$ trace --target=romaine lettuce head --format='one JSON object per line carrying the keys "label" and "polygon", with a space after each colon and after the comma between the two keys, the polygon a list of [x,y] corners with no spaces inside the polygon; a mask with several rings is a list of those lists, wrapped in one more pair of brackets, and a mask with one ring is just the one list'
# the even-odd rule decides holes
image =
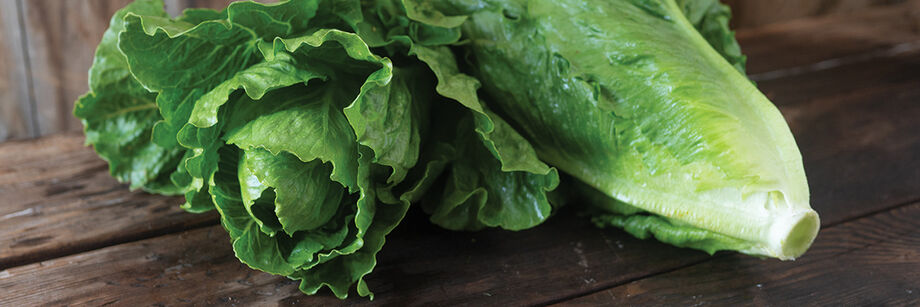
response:
{"label": "romaine lettuce head", "polygon": [[[116,13],[99,46],[90,74],[90,92],[78,100],[74,113],[84,124],[87,141],[110,166],[111,174],[134,187],[161,194],[184,194],[188,212],[218,211],[237,257],[252,268],[300,280],[300,290],[311,295],[324,286],[343,299],[355,283],[360,296],[372,296],[363,278],[376,266],[376,255],[413,202],[431,215],[431,222],[452,230],[474,230],[490,227],[517,230],[535,227],[551,216],[565,194],[578,194],[590,204],[596,225],[620,227],[642,239],[653,236],[662,242],[710,251],[725,250],[788,259],[801,255],[813,241],[820,223],[810,204],[800,153],[780,113],[743,74],[745,59],[727,26],[729,10],[716,1],[650,0],[607,1],[469,0],[293,0],[270,4],[236,1],[223,10],[190,9],[174,19],[164,12],[162,0],[138,0]],[[558,168],[578,179],[560,193]]]}
{"label": "romaine lettuce head", "polygon": [[607,212],[594,218],[598,224],[619,226],[640,237],[653,236],[668,243],[713,251],[725,249],[789,260],[805,252],[819,229],[818,215],[809,207],[809,194],[800,154],[782,115],[742,72],[744,58],[727,28],[728,9],[714,1],[631,0],[613,1],[460,0],[423,2],[445,18],[419,20],[448,27],[445,17],[466,18],[462,25],[463,52],[469,53],[470,71],[481,81],[490,108],[503,117],[530,142],[541,159],[577,178],[612,199],[595,203]]}
{"label": "romaine lettuce head", "polygon": [[377,193],[392,194],[391,189],[403,181],[417,161],[427,114],[427,101],[435,92],[423,82],[431,72],[416,60],[397,66],[388,58],[373,53],[365,39],[352,31],[362,17],[360,1],[322,1],[298,0],[272,4],[237,2],[220,11],[193,9],[174,19],[165,14],[162,1],[142,0],[117,12],[99,48],[91,74],[91,92],[78,101],[75,113],[86,125],[87,140],[109,162],[114,176],[135,186],[162,193],[185,193],[188,211],[199,212],[216,208],[230,236],[236,256],[252,268],[301,280],[301,290],[312,295],[325,285],[343,299],[354,283],[360,296],[372,295],[362,278],[372,270],[385,237],[403,218],[410,202],[391,196],[385,204]]}

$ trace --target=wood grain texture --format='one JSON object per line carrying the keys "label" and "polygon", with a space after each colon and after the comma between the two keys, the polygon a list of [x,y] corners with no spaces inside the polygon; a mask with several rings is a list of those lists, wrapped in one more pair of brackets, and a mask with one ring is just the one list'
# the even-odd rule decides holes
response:
{"label": "wood grain texture", "polygon": [[[903,206],[920,198],[920,120],[920,74],[920,52],[909,50],[898,53],[872,54],[862,60],[765,79],[758,84],[784,112],[802,150],[813,197],[813,206],[821,215],[823,225],[832,227],[821,233],[814,249],[792,264],[725,253],[711,257],[699,252],[635,239],[618,230],[597,230],[568,208],[542,226],[523,232],[487,231],[475,233],[446,232],[432,225],[415,209],[390,237],[368,282],[378,296],[374,304],[395,305],[467,304],[472,305],[518,305],[560,302],[576,296],[591,302],[610,303],[610,299],[590,301],[591,294],[625,290],[616,286],[675,275],[684,283],[647,285],[669,296],[665,303],[685,305],[708,299],[726,304],[770,302],[769,298],[782,296],[802,305],[813,295],[822,301],[833,296],[861,299],[848,302],[908,304],[916,301],[917,237],[917,205]],[[248,269],[233,257],[226,234],[218,225],[180,234],[171,234],[0,271],[0,291],[14,295],[0,297],[0,305],[55,303],[122,304],[202,304],[245,305],[278,303],[295,305],[362,304],[367,300],[353,297],[341,303],[326,292],[311,298],[298,293],[295,282]],[[783,64],[768,57],[787,51],[775,40],[759,39],[753,34],[745,44],[764,51],[750,60]],[[647,302],[659,292],[632,285],[637,304]],[[37,173],[29,158],[0,152],[0,162],[15,156],[26,172]],[[787,27],[785,37],[805,37],[799,31],[818,31],[811,27]],[[698,282],[710,288],[681,293],[673,287],[686,287]],[[853,293],[818,292],[814,289],[847,289]],[[825,21],[812,26],[828,27],[843,26]],[[826,41],[816,40],[810,48],[824,48]],[[16,188],[27,193],[44,193],[38,189]],[[12,191],[0,191],[0,200],[10,196]],[[800,40],[802,50],[808,50],[807,40]],[[900,20],[893,18],[878,18],[880,22]],[[851,20],[828,18],[842,24]],[[736,301],[730,294],[749,301]],[[766,288],[766,294],[751,293]],[[622,300],[624,292],[613,293]],[[104,197],[92,201],[104,204]],[[119,187],[110,181],[110,190]]]}
{"label": "wood grain texture", "polygon": [[[572,225],[575,219],[556,220],[557,225],[520,233],[489,231],[482,233],[454,233],[438,229],[418,214],[413,214],[388,241],[377,269],[369,281],[370,286],[378,295],[374,303],[397,305],[434,303],[445,304],[500,304],[504,302],[526,303],[558,296],[568,291],[584,289],[607,281],[598,279],[599,272],[617,270],[624,276],[639,276],[626,267],[627,263],[642,261],[640,253],[630,253],[629,259],[607,258],[613,253],[593,252],[589,246],[598,245],[613,251],[640,250],[655,251],[644,260],[651,262],[669,262],[673,255],[686,252],[675,248],[655,247],[653,242],[634,240],[622,235],[605,236],[583,223]],[[234,258],[225,231],[218,226],[180,234],[120,245],[77,255],[0,271],[0,288],[15,295],[0,298],[0,305],[69,303],[78,305],[84,303],[97,304],[114,301],[125,305],[191,302],[206,305],[215,303],[266,304],[281,302],[315,305],[341,303],[325,291],[315,297],[307,297],[297,291],[297,284],[283,278],[251,270]],[[559,242],[571,239],[571,235],[587,235],[586,231],[592,233],[578,242]],[[362,304],[368,301],[354,296],[343,303]],[[574,226],[570,234],[558,231],[560,226]],[[561,270],[577,273],[566,276],[555,274]],[[695,252],[691,257],[706,257]],[[559,279],[546,284],[547,278]],[[562,268],[547,271],[548,267]],[[507,284],[510,279],[519,282]]]}
{"label": "wood grain texture", "polygon": [[882,210],[888,206],[916,201],[920,196],[920,120],[920,74],[916,73],[920,67],[920,51],[892,57],[883,57],[870,61],[787,78],[760,83],[761,88],[778,106],[790,125],[803,156],[805,169],[810,184],[812,207],[821,214],[824,225],[829,214],[838,215],[844,220],[865,214],[867,207],[879,206],[874,210]]}
{"label": "wood grain texture", "polygon": [[657,306],[700,305],[735,306],[741,305],[828,306],[857,305],[862,306],[920,306],[920,222],[920,202],[823,230],[805,258],[794,262],[773,262],[735,255],[729,255],[697,265],[636,281],[604,291],[566,302],[559,305],[588,306],[627,303],[631,305],[653,305]]}
{"label": "wood grain texture", "polygon": [[839,14],[860,11],[871,7],[884,6],[902,2],[905,0],[779,0],[761,1],[739,0],[721,0],[732,8],[733,14],[732,26],[736,28],[749,28],[808,17]]}
{"label": "wood grain texture", "polygon": [[19,13],[19,2],[15,0],[0,0],[0,142],[11,139],[31,138],[37,135],[36,123],[32,113],[34,109],[29,84],[27,59],[22,43],[24,38],[21,17]]}
{"label": "wood grain texture", "polygon": [[[920,48],[920,0],[911,0],[895,5],[873,8],[845,14],[798,20],[756,28],[739,30],[736,34],[743,51],[749,58],[748,73],[756,80],[773,79],[855,62],[868,61],[875,57],[907,52]],[[773,1],[746,1],[744,2],[769,4]]]}
{"label": "wood grain texture", "polygon": [[27,50],[31,60],[32,78],[37,108],[39,134],[43,135],[66,131],[82,131],[82,125],[72,114],[74,100],[88,91],[88,71],[92,63],[94,52],[114,12],[132,1],[129,0],[98,0],[76,1],[42,0],[23,0],[26,31],[28,38]]}
{"label": "wood grain texture", "polygon": [[176,231],[187,228],[217,223],[215,213],[200,215],[186,213],[177,206],[182,202],[180,197],[165,197],[129,191],[126,185],[119,184],[107,173],[107,165],[89,148],[83,146],[81,135],[62,135],[30,141],[9,142],[0,146],[0,198],[4,202],[0,209],[0,268],[37,261]]}

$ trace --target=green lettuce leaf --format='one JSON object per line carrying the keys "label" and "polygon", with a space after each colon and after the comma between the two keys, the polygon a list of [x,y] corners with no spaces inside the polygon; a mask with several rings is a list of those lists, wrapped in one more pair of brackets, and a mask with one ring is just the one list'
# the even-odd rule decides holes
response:
{"label": "green lettuce leaf", "polygon": [[745,73],[746,56],[742,54],[740,46],[735,39],[734,32],[730,30],[729,23],[731,16],[730,8],[716,0],[676,0],[677,4],[686,18],[709,44],[714,49],[727,61],[736,69],[743,74]]}
{"label": "green lettuce leaf", "polygon": [[440,107],[447,110],[444,119],[433,120],[449,127],[458,127],[456,133],[443,133],[438,137],[432,138],[431,142],[443,142],[447,144],[436,147],[437,153],[431,155],[432,160],[423,162],[433,169],[441,169],[440,165],[450,160],[451,166],[440,198],[428,202],[423,207],[431,216],[432,222],[448,229],[457,230],[477,230],[487,226],[515,230],[527,229],[540,224],[550,216],[553,207],[547,193],[555,189],[559,182],[557,171],[540,160],[528,141],[496,114],[488,110],[477,94],[480,83],[474,78],[460,72],[455,58],[447,47],[428,47],[413,45],[409,51],[429,67],[438,79],[436,90],[439,94],[456,102],[469,110],[466,118],[458,122],[456,118],[466,112],[449,107]]}
{"label": "green lettuce leaf", "polygon": [[[420,61],[437,79],[436,92],[443,97],[465,106],[474,112],[448,107],[449,111],[432,110],[429,115],[436,131],[427,140],[429,146],[419,163],[423,165],[410,180],[395,192],[381,191],[380,196],[385,202],[417,201],[431,188],[437,196],[428,198],[423,206],[428,213],[432,214],[431,221],[445,228],[456,230],[476,230],[485,227],[499,227],[511,230],[528,229],[541,223],[551,215],[553,205],[546,194],[558,185],[558,173],[538,159],[536,153],[526,140],[494,113],[488,111],[477,95],[479,84],[475,78],[460,72],[453,53],[443,45],[458,43],[460,30],[457,26],[466,18],[449,18],[433,10],[431,5],[422,1],[397,1],[377,1],[365,6],[365,19],[355,25],[359,35],[387,47],[386,52],[405,61]],[[432,101],[433,108],[445,108],[443,102]],[[453,129],[462,117],[465,124],[458,130]],[[425,82],[414,80],[415,86],[428,86]],[[423,22],[409,17],[426,16]],[[512,195],[509,191],[516,191],[522,194]]]}
{"label": "green lettuce leaf", "polygon": [[429,169],[444,168],[449,163],[445,173],[443,187],[438,187],[441,197],[431,197],[423,201],[422,208],[431,215],[432,222],[450,230],[477,230],[487,227],[499,227],[510,230],[521,230],[531,228],[542,223],[552,214],[553,206],[547,193],[557,187],[559,179],[555,169],[550,168],[538,173],[522,170],[503,170],[503,162],[511,161],[510,165],[539,161],[526,142],[501,120],[495,116],[495,128],[491,136],[500,143],[511,144],[518,141],[524,149],[523,153],[512,151],[519,148],[508,148],[510,152],[524,154],[511,159],[498,159],[483,143],[474,129],[473,113],[451,122],[452,114],[436,120],[452,130],[450,141],[435,147],[427,163]]}
{"label": "green lettuce leaf", "polygon": [[87,144],[92,146],[101,157],[108,162],[111,174],[121,182],[130,182],[131,189],[140,188],[152,192],[164,194],[179,194],[185,186],[174,184],[170,179],[170,174],[176,171],[179,163],[185,153],[184,149],[173,144],[162,145],[152,142],[152,129],[161,118],[155,103],[156,94],[148,92],[131,74],[125,56],[117,49],[118,35],[125,27],[123,19],[127,14],[148,14],[152,16],[165,16],[161,1],[136,1],[115,13],[99,45],[89,74],[90,92],[80,98],[75,105],[74,113],[83,123]]}

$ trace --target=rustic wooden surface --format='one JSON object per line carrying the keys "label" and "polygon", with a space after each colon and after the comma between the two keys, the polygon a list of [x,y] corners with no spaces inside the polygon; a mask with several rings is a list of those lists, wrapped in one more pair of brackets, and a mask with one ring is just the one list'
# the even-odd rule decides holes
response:
{"label": "rustic wooden surface", "polygon": [[920,1],[909,1],[900,4],[821,18],[801,19],[737,32],[737,37],[742,43],[742,49],[751,59],[748,71],[755,80],[770,79],[799,74],[872,59],[914,51],[920,47]]}
{"label": "rustic wooden surface", "polygon": [[146,238],[195,226],[216,224],[217,214],[192,215],[184,213],[177,205],[182,198],[151,195],[138,191],[132,192],[109,175],[106,164],[89,148],[84,147],[81,135],[72,134],[46,137],[31,141],[10,142],[3,145],[0,155],[0,192],[3,205],[0,214],[0,268],[34,262],[114,244]]}
{"label": "rustic wooden surface", "polygon": [[[802,151],[812,193],[812,206],[820,213],[823,229],[811,251],[795,262],[780,262],[727,253],[713,255],[633,238],[618,230],[598,230],[573,212],[565,211],[540,227],[522,232],[486,231],[474,233],[447,232],[432,225],[415,209],[390,237],[368,282],[377,295],[376,304],[400,305],[457,304],[482,305],[606,304],[665,305],[715,304],[802,305],[920,305],[920,180],[920,52],[920,32],[910,4],[897,9],[879,8],[853,14],[782,23],[738,33],[760,87],[783,111]],[[0,306],[49,304],[136,305],[364,304],[367,300],[353,297],[341,302],[327,292],[311,297],[300,294],[292,281],[251,270],[234,259],[226,233],[209,217],[181,213],[174,207],[180,200],[131,192],[111,179],[89,149],[79,147],[79,135],[66,135],[0,146],[0,199],[14,201],[0,210]],[[885,30],[873,38],[870,31]]]}
{"label": "rustic wooden surface", "polygon": [[[87,91],[87,71],[92,62],[92,56],[113,12],[132,0],[87,0],[73,1],[51,0],[0,0],[0,141],[30,138],[62,132],[78,132],[82,128],[78,120],[71,115],[74,100]],[[904,11],[904,3],[917,2],[913,0],[784,0],[758,1],[722,0],[733,8],[735,17],[731,21],[736,28],[750,29],[803,17],[860,13],[867,8],[890,7]],[[841,25],[837,28],[825,28],[813,33],[798,33],[808,38],[834,40],[836,30],[850,39],[854,29],[865,31],[861,40],[852,39],[850,43],[873,44],[882,50],[888,41],[904,42],[903,38],[874,35],[889,29],[864,27],[877,20],[855,19],[856,25]],[[218,9],[226,6],[232,0],[164,0],[168,13],[178,16],[182,9],[190,7],[206,7]],[[906,21],[913,20],[916,30],[917,10],[906,10],[899,18]],[[807,68],[799,65],[811,62],[791,54],[786,57],[796,58],[791,67]],[[788,43],[789,41],[767,35],[759,36],[779,43]],[[846,53],[848,48],[828,49]],[[782,30],[773,29],[774,33],[787,33]],[[759,71],[760,67],[753,66],[751,71]],[[274,2],[274,0],[259,0],[259,2]],[[893,23],[881,22],[882,27]]]}
{"label": "rustic wooden surface", "polygon": [[731,21],[733,28],[747,29],[790,20],[811,17],[851,13],[861,11],[867,8],[897,4],[906,0],[776,0],[762,1],[740,0],[721,0],[733,9],[733,17]]}
{"label": "rustic wooden surface", "polygon": [[724,306],[781,304],[790,306],[839,305],[879,306],[887,305],[916,306],[920,301],[920,256],[920,203],[914,203],[836,226],[825,228],[805,257],[793,263],[767,262],[738,255],[725,255],[700,264],[649,277],[565,302],[559,305],[597,305],[624,300],[630,304],[667,306],[700,303]]}
{"label": "rustic wooden surface", "polygon": [[22,32],[20,8],[17,2],[9,0],[0,0],[0,142],[10,138],[21,138],[34,137],[38,135],[37,126],[33,126],[35,120],[32,112],[34,112],[30,87],[29,88],[28,66],[23,47],[21,43],[25,37]]}

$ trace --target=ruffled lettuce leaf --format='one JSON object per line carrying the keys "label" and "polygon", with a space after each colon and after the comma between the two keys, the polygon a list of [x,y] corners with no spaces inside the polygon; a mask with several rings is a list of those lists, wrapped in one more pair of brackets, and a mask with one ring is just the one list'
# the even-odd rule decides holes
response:
{"label": "ruffled lettuce leaf", "polygon": [[[475,131],[472,112],[457,119],[455,113],[464,113],[462,109],[444,106],[443,110],[451,110],[447,116],[434,116],[437,122],[444,125],[443,134],[450,135],[442,139],[451,141],[436,144],[426,159],[426,170],[443,170],[443,185],[436,187],[431,196],[422,201],[422,208],[431,215],[431,222],[451,230],[477,230],[487,227],[499,227],[510,230],[519,230],[531,228],[544,222],[551,214],[555,205],[547,194],[559,184],[559,177],[554,168],[548,168],[542,173],[519,170],[503,170],[503,161],[516,161],[511,159],[501,160],[492,153]],[[511,144],[525,141],[500,119],[494,116],[495,128],[490,136],[500,144]],[[535,153],[528,157],[525,149],[522,155],[513,159],[536,159]],[[505,153],[512,152],[516,148],[509,148]],[[521,146],[529,150],[529,145]]]}
{"label": "ruffled lettuce leaf", "polygon": [[[423,208],[432,215],[431,221],[445,228],[456,230],[476,230],[485,227],[499,227],[511,230],[528,229],[541,223],[551,215],[553,206],[547,195],[558,183],[558,173],[541,161],[527,141],[495,114],[490,112],[477,95],[479,84],[475,78],[460,72],[455,56],[445,45],[458,43],[460,38],[460,26],[466,17],[454,18],[446,17],[425,1],[377,1],[365,7],[365,19],[355,25],[359,35],[386,47],[389,54],[396,56],[410,56],[408,60],[419,61],[436,77],[435,91],[446,101],[432,102],[434,109],[446,108],[451,111],[434,110],[429,113],[436,132],[428,138],[425,152],[416,173],[397,193],[381,192],[381,197],[387,201],[417,201],[431,188],[437,196],[427,199]],[[464,105],[468,110],[448,106],[444,103]],[[460,118],[465,124],[458,131],[452,128],[460,124]],[[520,192],[516,196],[509,191]]]}
{"label": "ruffled lettuce leaf", "polygon": [[99,45],[89,74],[90,92],[83,96],[76,102],[74,114],[83,122],[87,145],[92,145],[98,155],[108,162],[111,174],[120,181],[129,182],[132,189],[139,188],[155,193],[168,194],[178,194],[185,188],[170,181],[170,174],[176,170],[186,150],[174,144],[163,145],[152,142],[152,129],[161,118],[156,105],[156,94],[148,92],[131,74],[126,58],[118,49],[118,36],[125,28],[123,18],[130,14],[142,14],[161,17],[166,16],[160,1],[136,1],[115,13]]}
{"label": "ruffled lettuce leaf", "polygon": [[425,168],[439,169],[446,160],[451,162],[441,197],[427,202],[423,207],[431,216],[432,222],[448,229],[457,230],[477,230],[487,226],[515,230],[527,229],[540,224],[551,215],[553,206],[547,194],[558,186],[559,178],[555,169],[548,166],[540,160],[528,141],[496,114],[488,110],[476,93],[481,84],[474,78],[460,72],[453,54],[447,47],[427,47],[414,44],[409,51],[429,67],[437,78],[436,92],[462,106],[467,110],[441,107],[450,119],[434,120],[449,127],[457,126],[457,132],[432,138],[432,142],[442,142],[446,145],[435,146],[437,153],[431,155],[431,160],[421,163],[434,165]]}
{"label": "ruffled lettuce leaf", "polygon": [[731,16],[731,9],[726,5],[721,3],[717,0],[675,0],[685,17],[708,43],[713,48],[727,61],[736,69],[743,74],[745,73],[746,56],[742,54],[740,46],[735,38],[734,32],[730,30],[729,23]]}
{"label": "ruffled lettuce leaf", "polygon": [[[337,297],[345,298],[352,285],[357,283],[357,293],[362,296],[373,296],[363,279],[376,266],[376,255],[382,247],[386,236],[403,219],[409,203],[393,204],[382,204],[375,201],[374,191],[378,181],[371,176],[372,153],[367,147],[362,147],[358,173],[359,194],[343,198],[337,212],[322,225],[310,230],[302,230],[290,234],[280,231],[272,235],[262,231],[260,226],[247,210],[240,192],[244,181],[236,177],[243,153],[232,145],[220,149],[220,167],[210,181],[213,199],[222,217],[222,223],[230,234],[236,256],[252,268],[301,280],[301,290],[308,294],[315,294],[322,287],[329,287]],[[292,157],[278,157],[292,163],[303,163]]]}

